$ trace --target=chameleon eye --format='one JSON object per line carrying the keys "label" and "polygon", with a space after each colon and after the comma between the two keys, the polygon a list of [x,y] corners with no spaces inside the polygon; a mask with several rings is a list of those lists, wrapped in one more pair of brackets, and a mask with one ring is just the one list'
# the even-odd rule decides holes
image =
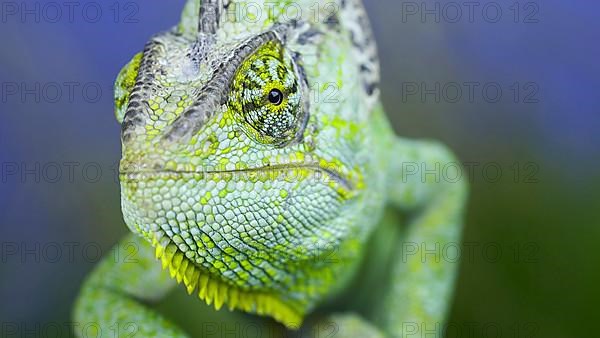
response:
{"label": "chameleon eye", "polygon": [[115,115],[119,123],[122,123],[129,100],[129,96],[135,84],[139,69],[143,53],[137,53],[128,64],[124,66],[118,75],[114,85]]}
{"label": "chameleon eye", "polygon": [[283,93],[278,89],[272,89],[269,93],[268,98],[270,103],[277,106],[281,105],[281,104],[283,101]]}
{"label": "chameleon eye", "polygon": [[244,61],[237,71],[231,86],[228,104],[235,118],[249,137],[257,142],[278,146],[282,146],[294,140],[303,126],[304,116],[302,94],[299,84],[297,72],[291,58],[287,58],[280,43],[276,41],[271,41],[266,43]]}

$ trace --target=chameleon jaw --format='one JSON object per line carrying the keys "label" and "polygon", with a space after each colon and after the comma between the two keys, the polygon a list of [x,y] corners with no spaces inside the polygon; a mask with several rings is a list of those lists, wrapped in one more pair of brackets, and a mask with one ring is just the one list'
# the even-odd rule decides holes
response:
{"label": "chameleon jaw", "polygon": [[[319,187],[328,191],[327,198],[324,203],[335,203],[352,197],[360,186],[353,176],[324,161],[312,164],[300,163],[279,164],[228,172],[218,171],[183,171],[178,168],[167,170],[161,167],[154,167],[148,164],[138,166],[136,171],[122,171],[120,176],[122,188],[122,206],[125,222],[133,232],[140,235],[150,242],[155,249],[156,256],[162,263],[163,269],[168,269],[172,278],[185,285],[188,293],[196,293],[199,298],[216,309],[227,308],[270,317],[281,323],[290,329],[299,329],[307,312],[320,301],[322,296],[329,293],[334,279],[336,265],[309,255],[319,252],[320,247],[314,248],[308,245],[301,246],[309,253],[303,251],[280,253],[286,256],[281,259],[306,259],[308,263],[293,267],[302,273],[305,281],[298,285],[289,280],[280,280],[262,281],[262,284],[248,284],[242,279],[228,279],[222,269],[210,270],[197,260],[192,259],[181,246],[180,239],[166,233],[171,225],[166,228],[160,225],[167,224],[166,220],[157,223],[155,219],[161,210],[151,208],[157,205],[165,210],[171,210],[172,205],[165,206],[147,198],[147,192],[166,186],[162,182],[172,182],[168,190],[157,195],[169,199],[171,195],[183,200],[190,198],[199,199],[196,205],[211,205],[212,197],[198,188],[203,186],[200,182],[218,179],[224,180],[230,176],[247,180],[260,179],[274,180],[283,177],[279,182],[284,182],[281,187],[270,188],[278,193],[277,198],[285,199],[289,197],[278,189],[294,183],[285,179],[284,172],[292,172],[292,178],[305,181],[318,173],[323,180],[319,181]],[[319,213],[310,214],[316,221],[325,221]],[[229,198],[233,200],[242,197],[235,195],[225,194],[221,199]],[[204,214],[204,210],[191,208],[197,216]],[[275,174],[275,176],[258,177],[258,173]],[[211,239],[207,238],[202,245],[210,246]],[[306,181],[305,186],[316,187],[311,181]],[[182,215],[186,212],[179,209],[178,213]],[[274,246],[273,250],[283,250]],[[172,215],[170,219],[175,219],[176,215]],[[273,224],[280,224],[275,219]],[[298,236],[300,240],[306,239]]]}
{"label": "chameleon jaw", "polygon": [[216,310],[220,310],[225,305],[230,311],[237,310],[271,317],[288,328],[295,330],[301,328],[305,310],[300,310],[295,306],[282,301],[277,295],[265,292],[260,292],[249,290],[245,290],[222,281],[218,276],[214,276],[196,265],[185,257],[184,253],[179,250],[175,244],[171,243],[164,246],[154,237],[152,241],[156,256],[162,263],[163,269],[168,269],[172,278],[179,284],[183,283],[189,295],[197,292],[198,297],[209,305],[213,305]]}

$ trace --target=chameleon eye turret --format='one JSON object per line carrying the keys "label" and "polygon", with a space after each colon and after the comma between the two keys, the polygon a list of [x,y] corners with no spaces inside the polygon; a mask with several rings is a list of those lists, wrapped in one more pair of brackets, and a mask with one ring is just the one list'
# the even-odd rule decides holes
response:
{"label": "chameleon eye turret", "polygon": [[306,96],[299,84],[297,71],[292,58],[286,57],[282,46],[277,40],[265,44],[246,60],[238,70],[232,84],[228,101],[230,106],[235,112],[236,118],[243,126],[244,131],[252,138],[258,142],[281,146],[295,139],[303,127],[306,111],[304,96]]}

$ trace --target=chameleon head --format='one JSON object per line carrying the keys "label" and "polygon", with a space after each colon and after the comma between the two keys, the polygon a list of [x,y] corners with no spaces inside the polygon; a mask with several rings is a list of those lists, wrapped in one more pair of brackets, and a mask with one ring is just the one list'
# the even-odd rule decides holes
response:
{"label": "chameleon head", "polygon": [[308,83],[301,59],[301,49],[292,49],[295,25],[274,23],[262,28],[221,24],[213,12],[220,8],[211,1],[198,2],[190,1],[185,11],[200,11],[200,24],[195,32],[183,27],[155,36],[120,73],[115,86],[116,115],[122,126],[121,194],[124,218],[129,228],[151,242],[163,264],[177,280],[208,303],[270,316],[290,327],[300,326],[303,315],[333,289],[333,277],[359,252],[349,225],[362,183],[361,173],[354,164],[340,160],[344,154],[330,137],[336,131],[323,129],[320,114],[335,114],[310,105]]}

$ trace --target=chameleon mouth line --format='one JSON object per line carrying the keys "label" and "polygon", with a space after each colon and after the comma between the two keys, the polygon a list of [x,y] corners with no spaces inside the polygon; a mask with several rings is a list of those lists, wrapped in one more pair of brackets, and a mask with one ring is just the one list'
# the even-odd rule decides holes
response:
{"label": "chameleon mouth line", "polygon": [[164,176],[172,176],[174,175],[182,177],[196,175],[208,175],[212,176],[221,175],[237,175],[242,176],[257,173],[273,171],[274,172],[291,171],[295,169],[305,169],[317,173],[323,173],[325,177],[320,177],[317,179],[327,183],[326,177],[340,185],[345,189],[349,191],[355,190],[353,184],[338,171],[333,169],[323,167],[319,165],[301,164],[303,165],[287,164],[275,165],[244,169],[226,170],[187,171],[183,170],[154,169],[148,169],[129,171],[124,171],[119,174],[121,180],[128,181],[133,181],[145,178],[154,178]]}

